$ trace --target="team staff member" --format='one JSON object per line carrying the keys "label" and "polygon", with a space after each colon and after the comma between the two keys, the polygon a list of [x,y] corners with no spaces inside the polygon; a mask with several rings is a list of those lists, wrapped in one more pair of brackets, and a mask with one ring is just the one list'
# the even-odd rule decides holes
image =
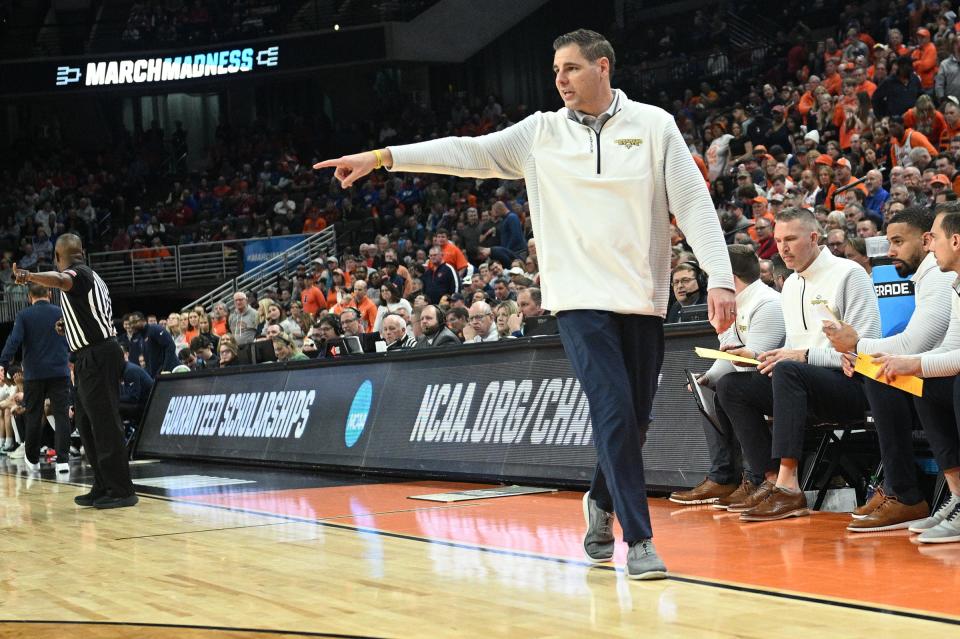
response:
{"label": "team staff member", "polygon": [[[535,113],[505,130],[474,138],[449,138],[355,154],[318,163],[313,168],[336,167],[335,175],[345,188],[375,169],[452,174],[465,177],[525,179],[529,192],[533,230],[536,237],[544,306],[557,313],[562,342],[590,405],[599,463],[589,493],[583,498],[587,530],[584,545],[589,560],[599,563],[612,559],[614,547],[611,523],[615,512],[628,545],[627,576],[636,579],[665,578],[666,568],[653,547],[641,454],[664,352],[662,324],[667,310],[670,257],[670,213],[676,216],[678,225],[709,275],[709,315],[717,331],[724,331],[734,320],[735,307],[731,269],[719,222],[704,181],[671,115],[658,108],[633,101],[610,85],[615,62],[614,51],[603,35],[582,29],[559,37],[554,43],[554,81],[565,107],[553,113]],[[587,304],[579,291],[595,291]]]}
{"label": "team staff member", "polygon": [[[766,352],[783,346],[785,332],[780,293],[763,283],[760,278],[760,265],[758,257],[751,247],[738,244],[728,245],[736,290],[737,318],[735,323],[720,336],[721,350],[744,348],[755,353]],[[740,447],[727,416],[715,400],[716,411],[722,432],[704,418],[703,428],[711,461],[711,468],[703,482],[691,489],[672,493],[669,498],[672,502],[688,505],[712,503],[715,508],[723,510],[733,503],[738,503],[748,496],[752,486],[763,482],[763,474],[742,471]],[[735,367],[731,362],[717,359],[708,371],[697,379],[700,385],[715,389],[718,380],[726,374],[745,369]]]}
{"label": "team staff member", "polygon": [[82,242],[78,236],[68,233],[59,237],[55,246],[55,261],[58,271],[34,273],[14,268],[17,284],[33,283],[62,290],[61,301],[64,319],[63,326],[69,348],[75,354],[74,373],[76,390],[75,403],[75,421],[95,476],[91,492],[75,497],[76,504],[104,509],[132,506],[138,502],[131,480],[119,411],[119,389],[125,363],[112,321],[112,306],[108,290],[102,279],[83,262]]}
{"label": "team staff member", "polygon": [[162,372],[171,372],[179,363],[174,339],[166,329],[158,324],[148,324],[142,312],[134,310],[128,317],[128,322],[134,333],[130,343],[129,354],[134,363],[139,363],[139,359],[142,354],[144,361],[144,368],[152,378],[156,379]]}
{"label": "team staff member", "polygon": [[[951,312],[947,332],[940,346],[924,353],[907,355],[879,354],[874,360],[882,365],[879,374],[892,378],[902,375],[916,375],[924,378],[923,395],[912,399],[934,456],[943,474],[950,492],[949,497],[930,517],[909,526],[911,532],[922,533],[914,540],[923,543],[943,543],[960,542],[960,434],[958,430],[957,407],[960,403],[960,307],[960,286],[955,284],[951,297]],[[939,206],[931,232],[933,249],[939,269],[960,276],[960,203],[954,202]]]}
{"label": "team staff member", "polygon": [[26,409],[25,458],[33,470],[39,470],[39,458],[44,420],[44,400],[49,399],[55,426],[55,446],[57,453],[56,472],[69,472],[70,426],[67,413],[69,404],[70,378],[67,341],[62,336],[57,334],[56,325],[62,318],[60,307],[50,304],[50,290],[41,284],[29,284],[28,293],[31,305],[18,313],[11,333],[0,355],[0,366],[7,368],[19,348],[23,348],[24,404]]}
{"label": "team staff member", "polygon": [[[852,261],[837,257],[819,243],[821,230],[813,213],[805,209],[789,208],[777,214],[775,234],[782,259],[795,271],[784,283],[781,299],[786,337],[785,347],[757,354],[741,350],[732,352],[759,360],[757,371],[729,374],[720,379],[717,390],[721,405],[729,417],[751,472],[764,474],[765,480],[745,501],[728,505],[728,512],[741,512],[740,521],[766,521],[809,515],[808,504],[799,484],[798,469],[808,414],[824,420],[861,420],[868,405],[859,380],[847,378],[842,371],[840,354],[835,351],[822,331],[823,319],[850,324],[862,338],[880,338],[880,316],[873,284],[865,271]],[[767,425],[764,415],[773,415],[773,432]]]}
{"label": "team staff member", "polygon": [[[901,277],[910,277],[914,287],[916,305],[909,322],[901,333],[880,339],[863,338],[847,323],[823,327],[824,332],[835,349],[841,353],[908,355],[929,352],[943,343],[950,321],[951,299],[956,296],[951,288],[956,274],[938,268],[935,254],[929,251],[933,215],[923,207],[911,206],[895,214],[887,224],[888,254]],[[870,405],[879,441],[885,481],[869,502],[853,513],[854,520],[847,528],[852,532],[875,532],[907,528],[917,520],[925,519],[930,509],[917,482],[912,435],[914,416],[912,396],[901,390],[866,377],[861,377],[864,393]],[[852,376],[851,356],[845,355],[845,371]]]}

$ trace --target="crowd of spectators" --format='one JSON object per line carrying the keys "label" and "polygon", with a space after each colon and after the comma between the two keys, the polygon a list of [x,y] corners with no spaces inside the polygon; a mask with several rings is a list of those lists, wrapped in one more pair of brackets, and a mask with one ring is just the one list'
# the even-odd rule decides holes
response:
{"label": "crowd of spectators", "polygon": [[[28,161],[3,177],[1,206],[10,214],[0,236],[5,252],[0,279],[8,279],[11,261],[26,267],[49,259],[56,236],[67,231],[79,233],[93,250],[131,251],[131,259],[162,259],[171,244],[315,232],[333,224],[339,233],[341,253],[280,278],[268,295],[299,328],[285,332],[300,345],[327,312],[336,315],[359,296],[384,311],[362,317],[364,331],[379,331],[386,313],[407,315],[408,336],[419,333],[423,309],[432,304],[445,311],[484,300],[494,318],[499,305],[538,283],[536,258],[523,183],[376,172],[345,193],[329,175],[309,168],[318,155],[451,135],[478,135],[504,128],[527,115],[524,105],[502,106],[494,95],[481,100],[455,98],[432,109],[413,102],[374,123],[332,126],[325,118],[293,117],[274,130],[257,121],[244,128],[221,124],[200,173],[167,182],[155,181],[165,145],[183,146],[186,134],[180,125],[167,135],[156,123],[146,131],[126,136],[114,150],[90,159],[63,149]],[[905,206],[954,200],[960,187],[956,165],[960,151],[960,56],[955,13],[947,2],[909,10],[899,3],[885,14],[866,15],[853,6],[844,9],[836,36],[810,42],[798,28],[777,38],[792,43],[764,78],[780,67],[783,81],[712,87],[707,81],[675,98],[660,94],[661,106],[672,111],[709,186],[728,242],[750,245],[761,256],[765,282],[775,285],[778,265],[773,216],[790,205],[812,208],[824,228],[825,245],[871,269],[861,240],[883,232],[885,220]],[[683,307],[704,301],[704,279],[678,230],[675,234],[672,321]],[[721,46],[726,32],[722,13],[698,14],[699,30],[713,33],[707,44]],[[368,290],[359,294],[351,288],[360,281]]]}
{"label": "crowd of spectators", "polygon": [[[327,120],[293,117],[275,131],[258,122],[243,128],[221,124],[200,173],[164,183],[154,181],[166,145],[184,145],[181,126],[168,136],[157,126],[122,141],[114,152],[93,159],[60,150],[3,176],[1,205],[11,213],[0,235],[5,253],[0,279],[9,283],[11,261],[27,267],[51,260],[53,243],[61,232],[77,232],[95,249],[131,252],[131,259],[163,259],[170,244],[316,232],[333,225],[339,240],[337,251],[283,273],[265,291],[237,291],[230,301],[157,315],[135,312],[124,316],[120,340],[129,353],[128,373],[131,398],[161,373],[344,357],[353,353],[453,348],[555,332],[549,309],[542,309],[537,252],[523,183],[375,172],[345,192],[329,174],[310,169],[318,156],[452,135],[480,135],[510,126],[527,115],[524,105],[501,105],[495,95],[481,99],[453,99],[432,109],[409,101],[400,113],[363,124],[333,127]],[[950,3],[896,3],[883,13],[866,14],[853,5],[844,9],[834,34],[815,41],[802,29],[776,35],[782,52],[764,73],[746,80],[728,77],[714,86],[710,78],[674,97],[661,92],[654,101],[672,113],[711,194],[728,244],[749,247],[760,259],[760,280],[779,291],[789,275],[775,238],[777,215],[788,209],[808,209],[820,224],[823,249],[871,274],[876,262],[868,256],[867,241],[882,234],[898,211],[935,208],[960,197],[960,28]],[[680,321],[706,301],[707,279],[678,229],[674,227],[668,322]],[[725,32],[720,14],[699,14],[698,27],[720,51]],[[635,79],[637,69],[628,64],[620,72]]]}
{"label": "crowd of spectators", "polygon": [[[129,349],[132,361],[139,363],[153,378],[162,373],[216,368],[240,364],[341,357],[353,353],[348,338],[356,338],[356,347],[364,352],[389,352],[398,350],[488,342],[556,332],[549,312],[542,308],[534,242],[529,243],[525,259],[517,257],[508,270],[497,260],[474,269],[469,264],[462,279],[442,257],[445,249],[463,259],[461,251],[448,240],[432,247],[426,267],[412,261],[409,268],[398,263],[396,249],[389,246],[387,236],[378,236],[376,244],[362,244],[360,256],[344,255],[342,267],[336,255],[301,266],[289,277],[278,275],[276,287],[265,289],[258,298],[253,292],[236,291],[231,304],[217,303],[209,311],[202,306],[162,316],[133,312],[124,317],[120,341]],[[430,297],[423,285],[435,271],[449,272],[451,277],[433,288],[436,298]]]}

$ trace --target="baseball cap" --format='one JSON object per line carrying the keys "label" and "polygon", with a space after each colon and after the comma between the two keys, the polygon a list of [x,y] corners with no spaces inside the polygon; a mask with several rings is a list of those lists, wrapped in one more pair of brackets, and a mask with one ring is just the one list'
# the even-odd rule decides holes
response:
{"label": "baseball cap", "polygon": [[919,36],[929,38],[931,37],[930,31],[927,29],[922,27],[917,29],[916,34]]}
{"label": "baseball cap", "polygon": [[337,265],[339,265],[339,260],[335,256],[331,256],[327,258],[326,263],[328,264],[332,262],[333,263]]}
{"label": "baseball cap", "polygon": [[752,203],[757,204],[755,203],[760,203],[766,205],[768,202],[767,198],[766,198],[762,196],[758,196],[752,200]]}
{"label": "baseball cap", "polygon": [[842,166],[849,169],[852,169],[852,166],[849,160],[845,157],[841,157],[834,162],[834,166]]}
{"label": "baseball cap", "polygon": [[821,154],[815,159],[814,163],[832,167],[834,163],[832,157],[827,154]]}
{"label": "baseball cap", "polygon": [[784,196],[779,193],[775,193],[770,195],[769,200],[772,204],[774,202],[779,203],[783,203],[784,201]]}
{"label": "baseball cap", "polygon": [[950,186],[950,180],[946,175],[942,174],[938,174],[933,176],[931,180],[931,184],[940,184],[944,186]]}
{"label": "baseball cap", "polygon": [[505,272],[511,275],[524,275],[525,273],[522,268],[518,267],[513,267],[509,269]]}

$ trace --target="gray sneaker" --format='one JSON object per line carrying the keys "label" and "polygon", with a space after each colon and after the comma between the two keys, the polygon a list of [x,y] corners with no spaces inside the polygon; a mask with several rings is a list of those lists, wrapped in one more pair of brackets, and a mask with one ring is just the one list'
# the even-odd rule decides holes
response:
{"label": "gray sneaker", "polygon": [[960,503],[958,503],[946,516],[941,522],[932,528],[928,529],[918,536],[917,540],[923,543],[950,543],[960,541]]}
{"label": "gray sneaker", "polygon": [[584,517],[587,527],[583,542],[585,553],[589,561],[596,564],[608,562],[613,558],[614,550],[614,537],[612,531],[613,514],[605,511],[597,506],[596,502],[590,498],[590,492],[584,494],[582,502]]}
{"label": "gray sneaker", "polygon": [[626,574],[628,578],[636,580],[648,580],[663,579],[667,577],[667,568],[656,552],[653,542],[648,539],[636,542],[630,546],[627,556]]}
{"label": "gray sneaker", "polygon": [[960,497],[951,494],[949,499],[944,502],[932,515],[922,520],[915,523],[908,528],[909,531],[915,533],[922,533],[935,527],[943,521],[960,503]]}

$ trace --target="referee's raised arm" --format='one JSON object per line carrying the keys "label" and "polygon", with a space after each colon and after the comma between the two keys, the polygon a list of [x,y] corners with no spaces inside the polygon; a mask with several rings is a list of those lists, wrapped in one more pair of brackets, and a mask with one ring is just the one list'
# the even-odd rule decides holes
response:
{"label": "referee's raised arm", "polygon": [[83,252],[80,238],[72,234],[65,234],[58,238],[55,249],[55,260],[58,270],[38,273],[34,273],[18,268],[16,262],[12,265],[16,284],[36,283],[51,288],[56,288],[66,292],[71,290],[73,286],[73,277],[63,271],[76,261],[82,261]]}

